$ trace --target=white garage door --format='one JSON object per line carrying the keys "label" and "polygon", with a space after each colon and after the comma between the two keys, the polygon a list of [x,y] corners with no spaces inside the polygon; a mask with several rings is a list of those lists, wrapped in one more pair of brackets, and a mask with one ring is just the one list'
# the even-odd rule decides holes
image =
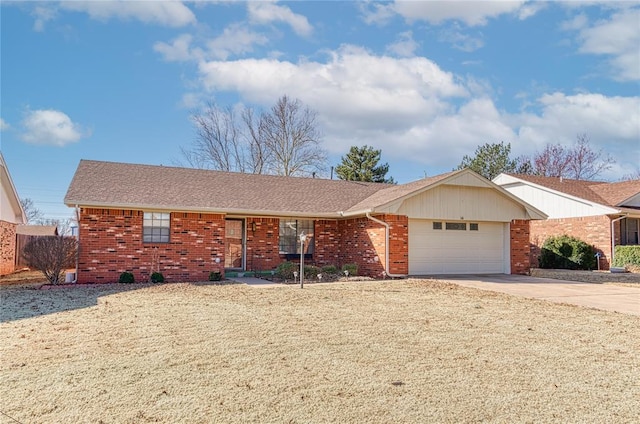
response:
{"label": "white garage door", "polygon": [[410,219],[409,224],[409,274],[414,275],[437,274],[508,273],[507,258],[508,241],[505,242],[506,224],[490,222],[453,222]]}

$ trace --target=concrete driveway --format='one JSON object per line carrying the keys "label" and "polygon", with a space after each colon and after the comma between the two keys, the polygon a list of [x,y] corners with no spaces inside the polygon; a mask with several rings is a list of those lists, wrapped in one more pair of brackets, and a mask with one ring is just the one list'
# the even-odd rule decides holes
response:
{"label": "concrete driveway", "polygon": [[604,284],[583,283],[572,281],[550,279],[516,275],[494,274],[496,275],[452,275],[430,276],[428,277],[464,286],[504,293],[519,296],[544,300],[559,303],[563,303],[640,316],[640,287],[629,287]]}

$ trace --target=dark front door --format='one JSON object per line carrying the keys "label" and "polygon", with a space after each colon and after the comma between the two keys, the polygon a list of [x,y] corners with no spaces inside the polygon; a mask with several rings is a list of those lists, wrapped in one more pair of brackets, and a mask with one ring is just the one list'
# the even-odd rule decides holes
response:
{"label": "dark front door", "polygon": [[227,219],[225,222],[225,268],[230,269],[244,269],[244,220],[240,219]]}

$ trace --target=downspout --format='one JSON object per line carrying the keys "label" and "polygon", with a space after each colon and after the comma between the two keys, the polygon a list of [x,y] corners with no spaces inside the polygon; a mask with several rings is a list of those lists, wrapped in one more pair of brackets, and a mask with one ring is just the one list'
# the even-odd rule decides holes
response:
{"label": "downspout", "polygon": [[390,269],[389,240],[390,242],[390,228],[389,224],[383,221],[378,219],[371,216],[369,212],[366,212],[366,217],[371,220],[384,226],[385,228],[385,269],[384,271],[386,275],[391,278],[404,278],[408,275],[402,274],[392,274],[387,271]]}
{"label": "downspout", "polygon": [[75,274],[74,279],[71,283],[77,283],[78,277],[79,264],[80,244],[80,218],[78,205],[75,205],[75,209],[76,221],[78,225],[77,243],[75,267]]}
{"label": "downspout", "polygon": [[611,221],[611,253],[610,270],[613,266],[613,265],[615,257],[615,230],[614,226],[615,222],[619,221],[627,217],[626,213],[625,215],[622,216]]}

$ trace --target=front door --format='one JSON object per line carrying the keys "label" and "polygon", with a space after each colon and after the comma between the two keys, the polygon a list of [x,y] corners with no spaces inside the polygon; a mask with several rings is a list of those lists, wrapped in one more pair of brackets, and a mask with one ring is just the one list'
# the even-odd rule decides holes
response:
{"label": "front door", "polygon": [[225,219],[225,262],[224,266],[228,269],[244,269],[244,220],[240,219]]}

